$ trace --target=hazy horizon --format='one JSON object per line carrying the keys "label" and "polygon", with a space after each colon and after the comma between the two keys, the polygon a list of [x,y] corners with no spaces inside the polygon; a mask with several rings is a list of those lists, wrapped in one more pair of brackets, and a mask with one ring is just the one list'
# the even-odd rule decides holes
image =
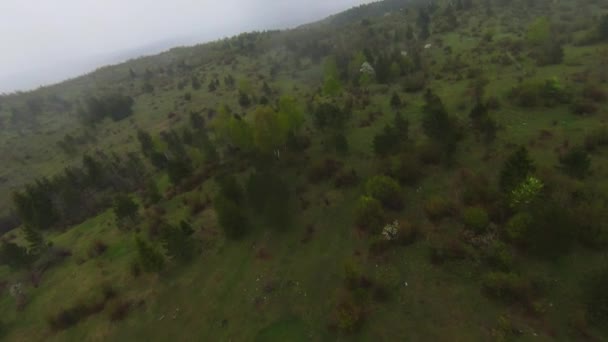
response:
{"label": "hazy horizon", "polygon": [[369,0],[335,0],[329,3],[322,0],[312,0],[305,3],[288,1],[273,3],[269,0],[225,0],[220,3],[207,1],[175,0],[171,2],[157,1],[131,0],[127,3],[116,0],[109,0],[99,3],[93,0],[59,0],[52,2],[35,3],[30,0],[3,0],[0,6],[0,30],[5,33],[0,39],[3,52],[0,56],[0,93],[31,90],[40,86],[52,84],[90,72],[105,65],[123,62],[131,58],[158,53],[176,46],[194,45],[253,30],[282,29],[296,26],[320,19],[360,4],[373,2]]}

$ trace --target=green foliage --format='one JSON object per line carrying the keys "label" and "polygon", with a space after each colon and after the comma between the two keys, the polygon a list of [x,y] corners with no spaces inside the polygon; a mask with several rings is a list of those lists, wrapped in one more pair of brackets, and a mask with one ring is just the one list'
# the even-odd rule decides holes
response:
{"label": "green foliage", "polygon": [[584,301],[586,305],[587,313],[590,321],[599,327],[606,327],[608,323],[608,268],[589,275],[586,281],[584,295]]}
{"label": "green foliage", "polygon": [[115,216],[118,221],[122,221],[128,219],[132,220],[136,218],[139,206],[129,195],[125,194],[120,194],[115,197],[113,205],[113,211]]}
{"label": "green foliage", "polygon": [[50,228],[59,221],[60,217],[58,212],[53,203],[50,191],[53,187],[51,183],[48,179],[42,179],[33,184],[28,184],[23,192],[17,192],[13,193],[13,200],[15,207],[16,213],[24,224],[33,228],[42,230]]}
{"label": "green foliage", "polygon": [[349,146],[348,141],[345,135],[341,133],[340,133],[333,135],[332,143],[335,150],[338,154],[345,155],[347,154],[349,150]]}
{"label": "green foliage", "polygon": [[284,145],[286,141],[289,127],[287,126],[288,122],[281,120],[281,117],[271,107],[265,106],[260,106],[254,111],[253,128],[253,137],[256,147],[260,153],[269,155]]}
{"label": "green foliage", "polygon": [[162,198],[162,196],[158,188],[157,184],[154,180],[150,180],[147,184],[146,189],[144,193],[144,201],[146,205],[150,205],[158,203]]}
{"label": "green foliage", "polygon": [[241,185],[233,175],[222,175],[224,176],[217,177],[216,181],[219,187],[219,192],[221,196],[237,204],[244,204],[244,193],[243,189]]}
{"label": "green foliage", "polygon": [[334,57],[330,57],[326,59],[324,67],[324,76],[323,93],[325,96],[332,97],[338,96],[342,92],[342,87],[339,76],[336,61]]}
{"label": "green foliage", "polygon": [[134,101],[131,97],[118,94],[110,94],[99,97],[90,97],[85,101],[86,109],[80,113],[82,119],[88,124],[94,124],[103,120],[104,118],[109,117],[114,121],[119,121],[125,119],[133,114],[133,109]]}
{"label": "green foliage", "polygon": [[527,235],[524,239],[530,253],[542,258],[550,259],[554,259],[567,254],[571,249],[576,240],[577,231],[578,225],[576,221],[571,208],[566,207],[562,204],[549,200],[550,201],[540,202],[529,208],[533,219]]}
{"label": "green foliage", "polygon": [[494,119],[489,116],[488,109],[487,105],[480,102],[478,102],[473,108],[469,116],[471,120],[473,128],[483,136],[485,142],[490,142],[494,141],[496,136],[496,132],[498,128],[496,123]]}
{"label": "green foliage", "polygon": [[201,84],[199,80],[196,76],[193,75],[191,79],[191,85],[193,90],[199,90],[201,88]]}
{"label": "green foliage", "polygon": [[440,145],[447,156],[451,157],[455,150],[459,136],[458,127],[452,118],[450,118],[440,98],[429,89],[425,95],[425,104],[423,108],[424,115],[422,119],[422,125],[425,135]]}
{"label": "green foliage", "polygon": [[413,93],[421,91],[425,88],[427,83],[427,79],[426,74],[422,71],[417,71],[410,74],[405,77],[402,86],[404,91],[409,93]]}
{"label": "green foliage", "polygon": [[250,225],[246,216],[244,208],[240,205],[234,202],[234,201],[219,194],[214,201],[214,206],[218,217],[218,221],[228,239],[241,239],[250,229]]}
{"label": "green foliage", "polygon": [[44,238],[41,232],[29,226],[24,226],[23,230],[25,238],[28,243],[28,248],[29,254],[34,256],[38,256],[44,252],[47,248]]}
{"label": "green foliage", "polygon": [[355,210],[355,214],[356,222],[360,227],[364,228],[369,231],[379,231],[383,226],[385,218],[385,214],[381,202],[376,199],[372,197],[366,196],[362,196],[359,201]]}
{"label": "green foliage", "polygon": [[538,45],[543,43],[547,41],[551,36],[551,23],[547,17],[539,17],[529,26],[527,31],[526,38],[529,44],[534,45]]}
{"label": "green foliage", "polygon": [[465,226],[476,231],[480,233],[484,232],[488,227],[490,220],[488,214],[484,208],[478,207],[468,207],[464,209],[462,215],[462,219]]}
{"label": "green foliage", "polygon": [[526,81],[513,88],[510,95],[521,107],[533,107],[541,105],[551,107],[560,104],[568,103],[571,101],[572,95],[569,89],[563,86],[557,78],[553,78],[542,81]]}
{"label": "green foliage", "polygon": [[485,293],[490,296],[511,303],[518,302],[526,305],[530,303],[534,295],[533,287],[530,281],[514,273],[500,272],[492,272],[485,275],[482,281],[482,285]]}
{"label": "green foliage", "polygon": [[511,269],[513,264],[513,254],[508,245],[499,240],[494,240],[487,248],[485,252],[485,259],[487,263],[491,266],[503,271],[507,271]]}
{"label": "green foliage", "polygon": [[11,269],[15,270],[22,269],[27,267],[31,264],[34,259],[28,252],[26,248],[18,245],[12,242],[2,241],[0,247],[0,265],[8,265]]}
{"label": "green foliage", "polygon": [[585,179],[590,172],[591,160],[588,153],[581,147],[577,147],[571,149],[565,154],[559,158],[560,165],[560,169],[569,176],[574,178],[581,179]]}
{"label": "green foliage", "polygon": [[401,114],[397,113],[392,125],[386,125],[381,133],[376,135],[373,140],[373,145],[375,153],[380,156],[384,156],[398,152],[404,145],[407,142],[409,134],[409,122],[402,117]]}
{"label": "green foliage", "polygon": [[512,190],[510,196],[510,204],[512,208],[519,208],[524,207],[530,204],[539,197],[545,185],[538,179],[534,177],[530,176]]}
{"label": "green foliage", "polygon": [[530,157],[527,149],[522,146],[509,156],[504,163],[500,173],[500,178],[499,183],[502,190],[509,193],[528,178],[536,169],[535,165]]}
{"label": "green foliage", "polygon": [[395,91],[391,97],[390,104],[392,108],[397,109],[401,107],[402,105],[402,101],[398,94]]}
{"label": "green foliage", "polygon": [[451,215],[453,209],[453,205],[446,199],[443,196],[435,195],[427,199],[424,204],[424,209],[428,217],[432,220],[438,220],[450,215]]}
{"label": "green foliage", "polygon": [[315,125],[320,129],[341,130],[344,128],[349,117],[349,113],[343,110],[337,105],[333,102],[329,101],[326,99],[320,99],[313,112],[314,120]]}
{"label": "green foliage", "polygon": [[222,106],[219,111],[219,116],[213,121],[213,127],[219,140],[245,151],[249,151],[254,145],[253,130],[249,124],[239,116],[232,114],[226,106]]}
{"label": "green foliage", "polygon": [[194,232],[190,224],[181,220],[180,227],[166,226],[161,230],[161,241],[169,256],[182,263],[190,262],[195,257],[197,249],[196,241],[192,236]]}
{"label": "green foliage", "polygon": [[403,198],[400,185],[393,179],[387,176],[380,175],[373,177],[366,182],[366,191],[367,195],[380,201],[385,208],[396,210],[401,210],[403,207]]}
{"label": "green foliage", "polygon": [[386,174],[397,180],[403,185],[411,185],[416,184],[417,181],[424,176],[424,169],[417,157],[411,153],[406,153],[394,157],[387,161],[388,165],[384,169]]}
{"label": "green foliage", "polygon": [[203,116],[200,113],[196,112],[191,112],[189,116],[189,122],[191,127],[198,131],[202,130],[205,126],[205,120]]}
{"label": "green foliage", "polygon": [[268,172],[256,172],[250,176],[247,185],[247,193],[250,205],[253,210],[264,219],[265,223],[276,230],[283,231],[287,229],[289,225],[291,216],[290,203],[290,193],[287,185],[281,178],[276,176],[276,174]]}
{"label": "green foliage", "polygon": [[302,126],[305,119],[304,115],[304,111],[300,103],[298,103],[297,99],[292,96],[284,95],[279,99],[278,110],[278,114],[281,126],[286,128],[289,132],[294,134],[297,133]]}
{"label": "green foliage", "polygon": [[600,21],[600,25],[599,23],[598,30],[600,39],[604,41],[608,40],[608,14],[604,14],[601,18]]}
{"label": "green foliage", "polygon": [[593,198],[579,204],[575,209],[574,216],[579,226],[578,231],[580,242],[588,247],[598,250],[604,250],[608,245],[608,207],[605,201],[597,198]]}
{"label": "green foliage", "polygon": [[165,258],[163,254],[149,243],[137,236],[136,241],[136,248],[138,257],[138,261],[143,271],[151,273],[156,272],[160,272],[164,267],[165,262]]}
{"label": "green foliage", "polygon": [[139,129],[137,133],[137,137],[140,144],[140,146],[142,153],[146,156],[150,156],[154,151],[155,150],[154,143],[151,136],[148,132]]}
{"label": "green foliage", "polygon": [[342,331],[347,333],[351,333],[357,330],[362,324],[364,320],[364,312],[360,305],[358,305],[355,301],[351,299],[341,301],[338,305],[336,315],[337,327]]}
{"label": "green foliage", "polygon": [[533,217],[529,213],[525,212],[520,212],[511,217],[507,223],[505,229],[505,233],[509,240],[519,244],[524,244],[529,231],[533,223]]}

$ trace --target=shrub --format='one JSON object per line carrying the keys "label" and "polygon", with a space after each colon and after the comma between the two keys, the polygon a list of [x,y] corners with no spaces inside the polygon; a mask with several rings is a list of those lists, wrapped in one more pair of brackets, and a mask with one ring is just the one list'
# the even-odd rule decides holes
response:
{"label": "shrub", "polygon": [[571,102],[572,93],[562,85],[556,78],[543,81],[527,81],[512,89],[510,96],[519,105],[523,107],[532,107],[541,105],[548,106],[552,106]]}
{"label": "shrub", "polygon": [[115,302],[110,309],[109,318],[111,322],[115,322],[124,320],[128,315],[132,309],[133,305],[130,301],[118,300],[120,301]]}
{"label": "shrub", "polygon": [[589,156],[587,152],[581,147],[577,147],[572,149],[565,154],[559,158],[560,165],[560,169],[569,176],[575,178],[580,179],[584,179],[588,175],[590,171],[591,161]]}
{"label": "shrub", "polygon": [[513,255],[508,245],[498,240],[494,240],[488,247],[486,251],[485,257],[486,261],[490,266],[495,267],[503,271],[507,271],[511,269],[513,262]]}
{"label": "shrub", "polygon": [[529,252],[540,257],[554,259],[569,252],[575,241],[578,224],[574,219],[571,208],[566,207],[562,204],[551,201],[545,201],[536,204],[530,208],[533,219],[525,239],[527,243]]}
{"label": "shrub", "polygon": [[89,256],[92,257],[97,257],[101,255],[107,250],[108,246],[103,241],[96,239],[93,243],[90,248],[89,252]]}
{"label": "shrub", "polygon": [[419,71],[405,77],[403,84],[403,90],[410,93],[422,91],[425,87],[427,82],[425,72]]}
{"label": "shrub", "polygon": [[113,206],[113,210],[117,220],[119,221],[123,221],[127,219],[133,220],[137,215],[137,213],[139,206],[129,195],[122,194],[115,197]]}
{"label": "shrub", "polygon": [[163,254],[148,243],[140,238],[136,238],[136,246],[138,254],[138,261],[143,271],[148,272],[160,272],[164,266],[165,259]]}
{"label": "shrub", "polygon": [[579,239],[585,246],[600,250],[602,250],[608,246],[608,209],[605,204],[597,201],[581,203],[575,210],[575,216],[579,225]]}
{"label": "shrub", "polygon": [[359,178],[356,171],[352,169],[349,171],[341,170],[336,176],[334,183],[337,188],[341,188],[350,187],[355,185],[359,182]]}
{"label": "shrub", "polygon": [[419,179],[423,177],[424,174],[422,166],[419,160],[412,155],[408,153],[401,156],[397,158],[391,160],[388,169],[388,174],[393,178],[397,180],[402,184],[407,185],[412,185],[417,183]]}
{"label": "shrub", "polygon": [[424,209],[428,217],[432,220],[439,220],[450,215],[451,215],[453,208],[452,204],[447,200],[443,196],[435,195],[426,200],[424,204]]}
{"label": "shrub", "polygon": [[348,298],[349,299],[344,299],[338,304],[336,312],[336,320],[337,326],[342,332],[349,333],[355,332],[362,324],[364,320],[364,312],[363,308],[352,299]]}
{"label": "shrub", "polygon": [[403,202],[401,188],[395,180],[389,177],[380,175],[381,176],[376,176],[370,179],[366,182],[366,191],[368,195],[380,201],[385,208],[396,210],[401,210],[403,207]]}
{"label": "shrub", "polygon": [[602,126],[587,134],[585,138],[584,146],[587,151],[594,151],[599,147],[603,147],[608,146],[608,127]]}
{"label": "shrub", "polygon": [[243,207],[232,201],[218,194],[214,202],[215,209],[217,213],[219,223],[227,237],[231,239],[238,239],[243,237],[250,229],[250,225],[245,214]]}
{"label": "shrub", "polygon": [[499,180],[501,189],[506,192],[509,192],[526,180],[536,169],[533,161],[530,157],[528,151],[525,147],[521,147],[510,155],[504,163],[500,173],[500,178]]}
{"label": "shrub", "polygon": [[442,159],[443,154],[443,150],[440,144],[433,142],[427,142],[419,148],[418,155],[419,160],[423,163],[429,165],[435,165],[440,163]]}
{"label": "shrub", "polygon": [[608,268],[607,268],[588,276],[585,286],[585,296],[584,301],[586,305],[587,313],[590,320],[595,325],[604,327],[608,326]]}
{"label": "shrub", "polygon": [[485,293],[489,296],[512,303],[517,302],[528,305],[530,304],[533,297],[533,287],[530,281],[520,276],[513,273],[501,272],[492,272],[483,276],[482,286]]}
{"label": "shrub", "polygon": [[487,229],[490,222],[488,214],[484,208],[478,207],[468,207],[463,211],[462,215],[462,219],[465,226],[476,231],[476,232],[481,233]]}
{"label": "shrub", "polygon": [[66,309],[61,310],[55,315],[48,318],[48,322],[54,332],[67,329],[94,314],[98,313],[103,310],[105,304],[104,300],[99,302],[89,303],[80,303]]}
{"label": "shrub", "polygon": [[509,200],[512,208],[524,208],[532,203],[540,196],[544,186],[543,182],[535,177],[530,176],[518,185],[511,191]]}
{"label": "shrub", "polygon": [[454,238],[447,238],[443,237],[441,238],[436,238],[431,241],[430,248],[430,259],[433,264],[441,264],[447,261],[453,261],[465,259],[470,255],[465,245],[461,240]]}
{"label": "shrub", "polygon": [[359,226],[368,230],[369,231],[376,231],[380,229],[383,225],[385,214],[382,205],[379,201],[374,198],[366,196],[360,198],[355,211],[356,222]]}
{"label": "shrub", "polygon": [[506,235],[509,240],[520,244],[524,243],[529,230],[532,223],[532,217],[530,214],[522,212],[517,214],[510,218],[506,225],[505,232]]}
{"label": "shrub", "polygon": [[326,159],[324,160],[320,160],[315,162],[309,171],[308,176],[309,180],[313,183],[317,183],[331,178],[341,169],[342,165],[338,161],[331,159]]}

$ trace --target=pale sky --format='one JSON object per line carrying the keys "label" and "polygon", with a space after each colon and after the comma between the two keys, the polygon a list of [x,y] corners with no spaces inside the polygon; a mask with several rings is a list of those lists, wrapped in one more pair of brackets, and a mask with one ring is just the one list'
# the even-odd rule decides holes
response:
{"label": "pale sky", "polygon": [[108,63],[116,63],[128,57],[136,57],[144,51],[156,53],[176,45],[203,42],[246,31],[292,27],[322,18],[359,4],[372,2],[368,0],[217,0],[0,0],[0,92],[27,89],[73,77]]}

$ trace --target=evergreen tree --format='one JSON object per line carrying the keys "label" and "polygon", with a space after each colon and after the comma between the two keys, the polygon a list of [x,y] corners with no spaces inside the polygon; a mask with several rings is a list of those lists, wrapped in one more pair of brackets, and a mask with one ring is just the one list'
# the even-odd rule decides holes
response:
{"label": "evergreen tree", "polygon": [[23,229],[25,236],[25,238],[28,243],[28,248],[31,255],[37,256],[43,253],[46,249],[46,245],[43,236],[41,232],[31,227],[26,225]]}
{"label": "evergreen tree", "polygon": [[244,236],[250,229],[250,225],[245,214],[245,210],[242,206],[227,198],[219,194],[214,201],[214,206],[218,217],[218,221],[228,239],[238,239]]}
{"label": "evergreen tree", "polygon": [[150,156],[154,150],[154,144],[151,136],[149,133],[139,129],[137,134],[138,142],[139,140],[141,150],[145,157],[146,156]]}
{"label": "evergreen tree", "polygon": [[0,264],[9,266],[12,270],[22,269],[27,267],[32,263],[33,259],[28,253],[26,248],[18,245],[14,243],[6,241],[2,241],[0,245]]}
{"label": "evergreen tree", "polygon": [[460,133],[454,119],[450,118],[440,98],[429,90],[426,91],[425,98],[425,104],[423,108],[423,115],[422,124],[424,132],[428,137],[436,142],[443,150],[449,161],[456,149],[457,143],[460,137]]}
{"label": "evergreen tree", "polygon": [[191,85],[193,90],[199,90],[201,88],[201,84],[197,77],[196,76],[192,76],[191,81]]}
{"label": "evergreen tree", "polygon": [[588,153],[581,147],[577,147],[570,150],[564,155],[559,158],[560,166],[561,170],[565,173],[571,177],[580,179],[584,179],[590,173],[591,160]]}
{"label": "evergreen tree", "polygon": [[288,226],[290,219],[290,212],[289,205],[290,193],[287,184],[281,178],[270,172],[260,172],[258,171],[250,176],[247,183],[247,195],[251,206],[254,211],[264,219],[265,223],[277,230],[283,230]]}
{"label": "evergreen tree", "polygon": [[197,112],[191,112],[189,118],[190,125],[197,131],[198,131],[202,130],[205,126],[205,121],[204,117],[199,113]]}
{"label": "evergreen tree", "polygon": [[155,181],[154,180],[150,180],[146,186],[146,190],[144,194],[145,202],[149,205],[158,203],[162,198],[162,196]]}
{"label": "evergreen tree", "polygon": [[175,158],[177,159],[168,160],[167,165],[167,173],[172,184],[177,185],[183,180],[191,175],[193,170],[190,160],[183,158]]}
{"label": "evergreen tree", "polygon": [[600,19],[600,23],[598,28],[599,34],[600,39],[605,41],[608,40],[608,14],[604,14]]}
{"label": "evergreen tree", "polygon": [[136,247],[138,255],[138,261],[144,271],[150,273],[155,272],[159,272],[163,269],[165,261],[164,255],[159,251],[141,238],[137,237],[136,240]]}
{"label": "evergreen tree", "polygon": [[162,243],[167,252],[168,255],[177,260],[184,263],[191,261],[194,257],[196,252],[196,242],[192,236],[194,231],[188,223],[182,220],[178,228],[168,225],[164,227],[161,233],[161,237]]}
{"label": "evergreen tree", "polygon": [[395,91],[392,96],[390,101],[391,107],[395,108],[396,109],[401,107],[402,103],[401,99],[397,93]]}
{"label": "evergreen tree", "polygon": [[139,206],[129,195],[121,194],[116,196],[114,200],[113,206],[113,210],[117,221],[122,222],[126,220],[134,220],[137,216]]}
{"label": "evergreen tree", "polygon": [[500,175],[500,182],[499,180],[500,187],[504,192],[509,193],[520,184],[528,178],[536,169],[532,159],[530,158],[528,150],[522,146],[509,156],[503,165]]}

